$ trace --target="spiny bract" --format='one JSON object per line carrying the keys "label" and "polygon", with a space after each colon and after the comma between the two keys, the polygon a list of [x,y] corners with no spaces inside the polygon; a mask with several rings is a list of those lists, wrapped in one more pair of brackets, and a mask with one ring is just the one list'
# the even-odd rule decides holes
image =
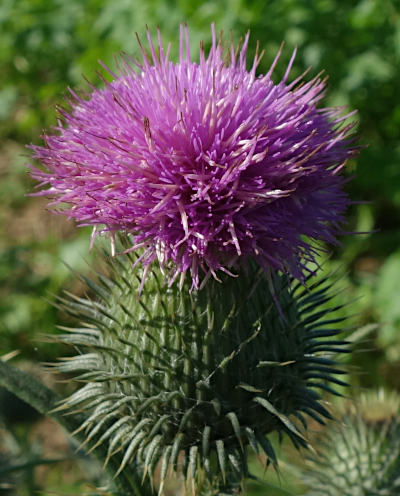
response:
{"label": "spiny bract", "polygon": [[350,405],[341,421],[330,427],[324,439],[318,443],[318,449],[316,455],[312,457],[308,471],[304,475],[304,479],[309,489],[307,496],[372,496],[398,496],[400,492],[400,398],[395,394],[387,394],[382,391],[365,394],[355,399],[354,404]]}
{"label": "spiny bract", "polygon": [[315,249],[310,240],[334,244],[344,221],[344,214],[349,201],[343,190],[344,179],[340,172],[344,164],[356,151],[350,132],[352,125],[345,124],[351,114],[343,116],[341,108],[317,108],[325,89],[325,81],[318,76],[308,82],[303,81],[301,76],[289,84],[288,79],[295,52],[282,80],[276,84],[271,79],[280,51],[267,74],[256,76],[256,70],[262,55],[256,54],[250,69],[246,69],[247,33],[242,48],[226,45],[212,27],[212,45],[207,57],[201,44],[199,62],[191,61],[188,30],[182,28],[180,36],[180,55],[178,64],[171,62],[159,35],[157,48],[148,32],[149,56],[141,44],[142,63],[124,56],[118,75],[110,70],[113,80],[83,98],[71,90],[70,110],[60,109],[60,119],[52,134],[44,135],[45,146],[32,146],[35,156],[47,170],[32,167],[32,175],[46,188],[38,194],[52,197],[58,212],[75,219],[82,225],[94,225],[94,234],[105,231],[130,233],[133,237],[131,250],[141,249],[143,265],[149,265],[156,259],[169,270],[170,279],[190,271],[194,288],[219,270],[228,271],[254,258],[266,269],[279,269],[303,280],[306,261],[314,261]]}
{"label": "spiny bract", "polygon": [[88,416],[81,428],[86,430],[89,445],[107,444],[109,457],[118,452],[121,459],[121,470],[134,459],[143,464],[145,473],[151,475],[161,459],[161,492],[169,467],[175,468],[199,486],[202,472],[208,481],[217,481],[221,488],[233,480],[240,482],[248,473],[246,462],[248,447],[265,452],[269,463],[278,464],[273,449],[266,435],[273,432],[288,435],[296,446],[307,445],[302,432],[309,416],[321,422],[330,415],[321,403],[317,390],[332,391],[328,383],[343,383],[334,377],[341,372],[331,355],[347,350],[345,342],[337,338],[338,331],[333,324],[339,321],[325,316],[330,312],[320,306],[328,301],[330,284],[325,281],[309,282],[309,288],[294,284],[285,276],[276,276],[273,281],[275,294],[271,294],[270,285],[262,269],[252,265],[236,279],[226,275],[222,285],[212,279],[202,291],[192,293],[166,284],[157,264],[151,267],[141,297],[137,296],[142,274],[139,269],[136,274],[130,268],[135,259],[109,258],[111,276],[100,276],[98,283],[85,279],[98,296],[98,301],[82,298],[62,299],[63,307],[84,323],[80,329],[68,329],[59,339],[80,349],[79,355],[66,359],[57,365],[59,372],[75,374],[77,381],[88,382],[65,401],[63,408],[82,410]]}

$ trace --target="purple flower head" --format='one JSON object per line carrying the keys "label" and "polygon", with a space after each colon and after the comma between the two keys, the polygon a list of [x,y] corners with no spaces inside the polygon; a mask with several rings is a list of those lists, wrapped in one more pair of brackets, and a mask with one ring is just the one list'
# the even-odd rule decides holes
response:
{"label": "purple flower head", "polygon": [[45,147],[32,146],[35,156],[45,167],[45,171],[32,167],[32,175],[46,188],[38,194],[51,196],[60,213],[76,219],[82,225],[94,225],[94,234],[106,231],[129,233],[133,250],[140,250],[142,263],[147,266],[157,258],[172,278],[190,271],[194,288],[219,270],[226,271],[253,258],[266,269],[280,269],[302,280],[305,263],[315,258],[315,241],[335,243],[349,201],[342,188],[345,179],[339,174],[346,160],[356,152],[349,127],[342,124],[351,114],[343,116],[341,108],[316,108],[325,88],[325,81],[317,77],[308,82],[302,82],[302,76],[289,83],[288,78],[295,52],[282,80],[276,84],[271,78],[280,50],[267,74],[256,76],[256,69],[262,55],[257,54],[250,69],[246,68],[247,35],[241,48],[237,50],[232,44],[226,52],[212,27],[212,46],[207,56],[201,44],[199,63],[190,59],[188,30],[181,27],[179,63],[171,62],[159,35],[157,48],[148,32],[149,57],[141,44],[142,62],[123,57],[118,75],[112,73],[114,80],[83,99],[70,90],[73,98],[70,111],[61,110],[62,117],[53,133],[45,136]]}

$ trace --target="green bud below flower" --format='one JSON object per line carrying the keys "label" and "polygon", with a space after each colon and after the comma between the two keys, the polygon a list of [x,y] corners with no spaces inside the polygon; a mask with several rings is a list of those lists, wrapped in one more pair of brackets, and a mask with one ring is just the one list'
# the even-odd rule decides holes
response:
{"label": "green bud below flower", "polygon": [[147,274],[143,290],[139,296],[143,270],[138,267],[133,272],[134,257],[128,254],[124,257],[108,258],[109,276],[100,276],[96,282],[85,279],[97,299],[75,298],[61,299],[62,307],[83,322],[80,328],[67,329],[58,339],[77,348],[80,353],[57,364],[58,372],[74,374],[76,381],[86,383],[66,400],[61,408],[83,411],[87,417],[81,428],[87,433],[87,444],[93,446],[106,445],[109,459],[118,452],[121,460],[119,472],[134,462],[142,465],[144,475],[152,478],[157,465],[160,471],[160,494],[171,469],[184,475],[190,488],[192,481],[201,494],[202,480],[216,485],[218,491],[230,493],[248,475],[247,452],[249,447],[257,453],[265,453],[268,464],[278,465],[268,434],[275,432],[288,435],[296,447],[308,446],[304,434],[309,416],[321,423],[331,415],[322,404],[318,390],[336,393],[329,384],[343,384],[335,375],[343,373],[332,356],[347,349],[347,343],[336,336],[340,331],[334,326],[342,319],[331,319],[326,308],[331,284],[325,280],[308,281],[307,288],[283,275],[275,275],[269,281],[265,272],[251,265],[236,278],[226,276],[221,284],[211,279],[202,290],[189,292],[190,283],[181,290],[177,284],[168,287],[156,263]]}

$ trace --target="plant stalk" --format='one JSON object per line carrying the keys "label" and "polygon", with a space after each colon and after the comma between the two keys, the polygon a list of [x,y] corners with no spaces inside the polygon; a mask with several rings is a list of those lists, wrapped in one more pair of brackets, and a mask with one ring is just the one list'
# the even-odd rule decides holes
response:
{"label": "plant stalk", "polygon": [[[61,398],[59,395],[28,374],[20,370],[4,361],[0,360],[0,385],[16,396],[36,409],[40,413],[48,416],[53,419],[59,424],[70,434],[79,428],[83,421],[82,415],[76,414],[69,414],[64,416],[61,412],[53,410],[59,405]],[[106,471],[113,482],[119,496],[150,496],[154,493],[145,486],[141,486],[140,480],[140,476],[132,471],[128,473],[129,467],[122,471],[118,476],[114,478],[119,468],[119,461],[116,455],[109,460],[106,467]],[[100,446],[93,451],[97,459],[103,464],[107,454],[105,448]],[[82,432],[78,432],[74,436],[78,441],[83,442],[85,438]]]}

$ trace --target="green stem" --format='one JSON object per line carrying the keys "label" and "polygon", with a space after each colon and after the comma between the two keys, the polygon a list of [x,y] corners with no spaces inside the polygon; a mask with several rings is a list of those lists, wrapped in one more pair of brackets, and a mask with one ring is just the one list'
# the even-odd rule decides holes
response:
{"label": "green stem", "polygon": [[[0,360],[0,385],[28,404],[35,408],[37,411],[50,417],[62,426],[70,433],[76,431],[80,426],[85,418],[82,415],[74,414],[63,415],[59,412],[54,410],[59,404],[61,399],[59,395],[38,381],[28,374]],[[117,494],[124,496],[151,496],[152,492],[145,487],[141,486],[138,475],[125,469],[114,480],[113,478],[119,467],[119,462],[116,455],[110,459],[106,468],[111,480],[113,480],[117,490]],[[104,447],[100,446],[93,452],[102,464],[103,464],[107,454]],[[81,433],[77,433],[75,436],[78,441],[83,442],[84,438]]]}

